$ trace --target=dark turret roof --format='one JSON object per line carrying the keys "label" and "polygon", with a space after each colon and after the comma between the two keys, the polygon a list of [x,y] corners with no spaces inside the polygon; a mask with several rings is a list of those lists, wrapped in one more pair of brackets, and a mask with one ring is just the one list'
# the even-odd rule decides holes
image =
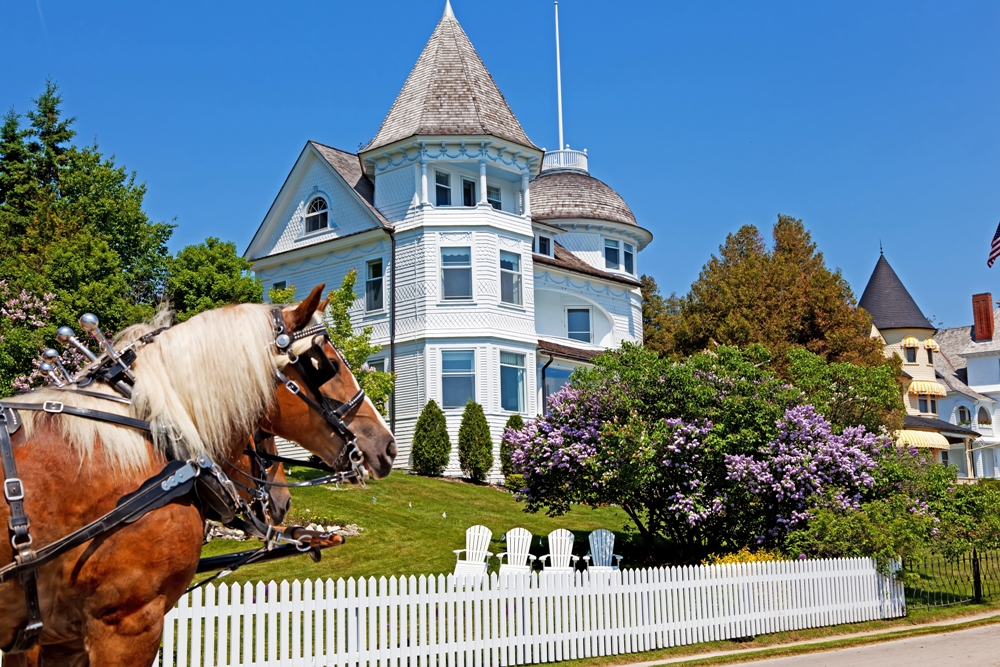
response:
{"label": "dark turret roof", "polygon": [[935,328],[923,314],[897,275],[883,255],[879,259],[858,305],[869,313],[876,328],[880,330],[910,328],[935,330]]}

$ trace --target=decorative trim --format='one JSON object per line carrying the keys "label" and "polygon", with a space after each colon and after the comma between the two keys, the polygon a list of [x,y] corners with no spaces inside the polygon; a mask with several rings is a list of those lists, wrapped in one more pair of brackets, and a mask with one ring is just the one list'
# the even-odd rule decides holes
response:
{"label": "decorative trim", "polygon": [[608,286],[599,289],[595,288],[591,282],[587,281],[578,283],[568,276],[554,276],[546,270],[540,273],[535,272],[534,275],[535,280],[543,282],[560,287],[589,292],[595,294],[620,298],[625,298],[629,300],[632,295],[629,290],[617,291]]}
{"label": "decorative trim", "polygon": [[323,254],[304,258],[294,262],[284,262],[270,269],[257,268],[256,272],[261,279],[272,277],[285,272],[293,272],[308,266],[321,266],[332,263],[331,261],[341,261],[359,256],[369,255],[377,251],[385,252],[385,242],[381,240],[370,246],[365,246],[358,244],[352,245],[346,253],[342,253],[335,251],[329,251]]}
{"label": "decorative trim", "polygon": [[[382,151],[376,156],[366,158],[365,162],[373,166],[376,172],[381,172],[412,162],[431,160],[465,160],[481,162],[489,161],[514,168],[521,172],[530,173],[534,164],[539,161],[536,155],[523,155],[524,150],[516,150],[504,144],[495,145],[493,141],[478,141],[478,147],[470,148],[465,140],[457,142],[443,141],[433,143],[440,147],[432,148],[428,147],[428,142],[422,141],[397,147],[388,151]],[[454,152],[449,152],[449,144],[454,148]]]}

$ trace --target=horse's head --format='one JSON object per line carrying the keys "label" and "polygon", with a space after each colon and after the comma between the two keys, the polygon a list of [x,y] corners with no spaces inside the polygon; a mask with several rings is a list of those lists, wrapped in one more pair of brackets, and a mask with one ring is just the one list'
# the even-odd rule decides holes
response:
{"label": "horse's head", "polygon": [[277,526],[281,524],[291,506],[292,499],[289,489],[281,485],[287,482],[283,464],[269,459],[278,454],[274,436],[259,429],[249,441],[243,456],[228,464],[245,473],[241,482],[251,485],[255,484],[254,479],[270,482],[278,482],[278,486],[264,484],[267,497],[263,508],[255,504],[259,500],[238,486],[238,492],[255,510],[264,509],[258,516],[269,524]]}
{"label": "horse's head", "polygon": [[283,309],[284,333],[293,339],[296,333],[310,332],[308,336],[287,346],[287,363],[280,369],[293,385],[279,386],[274,404],[261,427],[270,432],[298,443],[330,465],[345,469],[349,466],[344,449],[352,439],[363,456],[364,467],[375,479],[389,475],[397,451],[393,434],[371,400],[362,394],[359,384],[343,358],[322,332],[311,334],[328,303],[320,299],[324,285],[318,285],[300,304]]}

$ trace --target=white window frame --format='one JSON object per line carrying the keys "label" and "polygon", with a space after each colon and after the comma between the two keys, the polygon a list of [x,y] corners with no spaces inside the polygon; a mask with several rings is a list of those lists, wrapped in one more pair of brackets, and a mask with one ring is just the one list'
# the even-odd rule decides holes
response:
{"label": "white window frame", "polygon": [[[451,173],[447,171],[435,169],[434,171],[435,197],[435,207],[449,207],[454,205],[454,193],[451,184]],[[442,188],[447,189],[449,203],[445,204],[438,204],[438,188]],[[447,184],[442,184],[438,182],[438,176],[443,176],[447,179]]]}
{"label": "white window frame", "polygon": [[[549,257],[554,257],[554,239],[550,236],[541,234],[537,234],[535,237],[535,241],[533,247],[533,251],[537,254]],[[541,239],[548,241],[549,249],[548,253],[541,252],[540,246],[541,244]]]}
{"label": "white window frame", "polygon": [[[438,255],[438,259],[440,267],[440,284],[441,288],[440,301],[447,303],[468,303],[474,301],[475,289],[474,263],[472,249],[472,245],[464,246],[454,245],[439,246]],[[445,283],[444,278],[446,269],[465,269],[468,268],[470,279],[470,296],[450,297],[445,296]],[[445,267],[443,260],[443,252],[448,249],[456,249],[459,248],[467,248],[469,252],[469,263],[468,267],[451,266]]]}
{"label": "white window frame", "polygon": [[[511,413],[527,414],[527,378],[528,356],[524,351],[516,350],[509,350],[499,349],[500,369],[499,376],[500,386],[499,399],[501,411]],[[514,368],[519,368],[522,374],[521,379],[521,388],[519,400],[520,406],[517,410],[511,410],[503,407],[503,375],[502,371],[503,367]],[[505,353],[520,356],[523,364],[519,367],[503,363],[503,354]]]}
{"label": "white window frame", "polygon": [[[446,353],[470,353],[472,356],[472,396],[471,400],[478,402],[477,350],[475,348],[461,347],[453,348],[441,348],[438,357],[439,362],[440,398],[441,408],[444,410],[459,410],[464,409],[465,405],[457,406],[446,406],[444,400],[444,380],[446,373],[444,367],[444,357]],[[468,373],[451,373],[450,375],[465,377],[469,375]]]}
{"label": "white window frame", "polygon": [[[384,257],[377,257],[365,262],[366,271],[365,278],[365,313],[377,313],[385,311],[385,273],[386,263]],[[368,297],[368,284],[374,280],[378,280],[380,284],[378,289],[381,293],[381,302],[382,304],[380,308],[369,308]],[[381,275],[377,278],[373,278],[369,277],[371,265],[377,262],[381,264]]]}
{"label": "white window frame", "polygon": [[[303,214],[303,236],[308,236],[325,232],[335,228],[337,226],[331,222],[331,210],[329,198],[323,193],[315,193],[310,198],[306,204]],[[309,219],[318,216],[322,213],[326,213],[325,224],[321,227],[309,230]],[[325,209],[310,213],[309,210],[317,200],[322,200],[325,205]]]}
{"label": "white window frame", "polygon": [[[487,183],[487,193],[486,198],[488,203],[496,210],[502,210],[502,190],[501,186]],[[491,190],[495,191],[497,196],[495,198],[491,198]]]}
{"label": "white window frame", "polygon": [[[622,270],[631,275],[636,275],[636,261],[635,245],[623,241],[622,246],[622,253],[621,257],[622,261]],[[631,258],[632,267],[630,271],[628,267],[627,257]]]}
{"label": "white window frame", "polygon": [[[592,306],[580,305],[564,307],[564,329],[566,338],[572,340],[579,342],[585,342],[593,344],[594,340],[594,314]],[[588,317],[590,329],[589,336],[589,341],[582,341],[570,337],[569,322],[569,312],[572,311],[585,310],[589,313]]]}
{"label": "white window frame", "polygon": [[[607,270],[621,270],[622,255],[621,242],[615,239],[605,237],[603,246],[604,264],[604,268]],[[608,263],[607,251],[613,247],[617,254],[617,263],[613,266],[609,266]]]}
{"label": "white window frame", "polygon": [[[468,208],[475,207],[478,203],[479,199],[478,194],[479,186],[478,179],[471,178],[467,176],[460,176],[461,188],[461,206]],[[472,185],[472,204],[465,204],[465,192],[467,183]]]}
{"label": "white window frame", "polygon": [[[500,250],[498,256],[498,266],[500,274],[500,303],[508,306],[523,307],[523,284],[524,282],[523,269],[524,262],[522,253],[504,250]],[[505,274],[511,275],[517,288],[515,301],[505,301],[503,298],[503,286],[502,282]],[[518,270],[515,271],[502,268],[503,255],[505,252],[518,257]]]}

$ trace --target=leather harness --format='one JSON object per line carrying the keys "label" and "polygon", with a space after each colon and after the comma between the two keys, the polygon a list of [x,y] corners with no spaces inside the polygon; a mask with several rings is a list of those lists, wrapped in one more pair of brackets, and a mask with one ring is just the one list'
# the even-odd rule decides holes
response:
{"label": "leather harness", "polygon": [[[43,626],[37,587],[37,569],[86,542],[131,523],[178,498],[192,493],[203,515],[239,528],[267,542],[261,550],[234,562],[232,556],[217,557],[199,567],[199,572],[226,567],[226,573],[247,562],[266,560],[309,551],[309,544],[285,538],[266,522],[266,500],[259,517],[236,492],[234,484],[216,463],[203,453],[189,460],[171,460],[161,471],[144,482],[137,490],[119,499],[114,509],[91,523],[39,549],[33,549],[29,518],[24,508],[25,487],[18,475],[11,436],[22,426],[18,410],[31,410],[90,419],[150,432],[149,422],[105,411],[74,407],[58,401],[27,403],[0,402],[0,464],[4,476],[3,493],[10,510],[8,529],[15,553],[13,562],[0,568],[0,585],[17,576],[25,593],[27,623],[16,632],[12,646],[1,649],[6,653],[20,653],[37,645]],[[252,453],[265,472],[261,479],[226,464],[258,485],[297,487],[356,480],[363,484],[363,455],[357,445],[357,437],[345,421],[365,400],[363,389],[346,403],[324,396],[319,389],[340,370],[325,355],[321,345],[330,341],[323,325],[316,325],[294,333],[286,333],[281,307],[270,310],[278,354],[288,354],[289,364],[297,369],[315,400],[279,370],[275,370],[277,380],[323,417],[346,442],[332,466],[271,455],[254,447]],[[282,484],[267,480],[266,469],[276,462],[317,468],[333,474],[301,483]],[[120,362],[107,357],[77,383],[78,388],[99,379],[121,392],[124,376]],[[291,349],[294,342],[311,336],[313,345],[307,352],[296,356]],[[75,389],[75,393],[129,404],[128,398]],[[138,339],[148,345],[163,328]],[[346,457],[351,467],[346,471],[335,470]],[[128,364],[135,358],[134,349],[128,349]],[[338,350],[339,363],[345,363]]]}

